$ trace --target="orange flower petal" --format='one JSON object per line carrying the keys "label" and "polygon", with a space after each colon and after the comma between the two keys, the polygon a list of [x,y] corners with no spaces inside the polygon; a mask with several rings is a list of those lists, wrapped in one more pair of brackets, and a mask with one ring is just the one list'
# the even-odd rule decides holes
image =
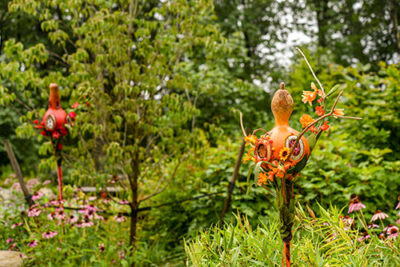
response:
{"label": "orange flower petal", "polygon": [[336,116],[343,116],[344,114],[343,110],[345,109],[335,109],[333,113],[334,118]]}
{"label": "orange flower petal", "polygon": [[300,123],[301,123],[303,128],[307,127],[307,126],[313,122],[314,122],[314,120],[311,116],[307,114],[303,114],[301,118],[300,119]]}
{"label": "orange flower petal", "polygon": [[312,101],[314,101],[316,99],[317,93],[316,91],[303,91],[302,100],[303,103],[307,103],[307,102],[311,105],[312,105]]}
{"label": "orange flower petal", "polygon": [[316,109],[316,114],[319,116],[321,116],[325,114],[325,110],[320,106],[317,106]]}

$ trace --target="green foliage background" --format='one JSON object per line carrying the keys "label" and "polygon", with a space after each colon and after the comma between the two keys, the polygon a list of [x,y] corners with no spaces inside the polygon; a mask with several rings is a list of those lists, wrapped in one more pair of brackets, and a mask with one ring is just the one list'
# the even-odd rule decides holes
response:
{"label": "green foliage background", "polygon": [[[299,117],[305,113],[316,115],[311,107],[301,102],[302,90],[309,90],[313,77],[302,58],[294,55],[290,66],[283,66],[270,55],[280,51],[280,44],[294,29],[315,37],[309,45],[302,47],[326,90],[338,84],[345,90],[338,107],[344,108],[345,114],[362,117],[362,121],[334,121],[329,131],[321,139],[296,188],[300,203],[317,210],[318,205],[345,207],[351,194],[356,193],[371,212],[378,208],[387,212],[393,224],[397,219],[393,210],[399,192],[400,142],[400,66],[397,61],[400,55],[400,8],[392,1],[373,1],[359,8],[360,1],[303,1],[301,5],[274,1],[182,1],[116,1],[8,0],[0,3],[0,105],[0,141],[10,139],[25,175],[54,179],[55,162],[51,156],[50,143],[35,131],[32,121],[42,117],[46,109],[49,83],[56,82],[61,86],[62,106],[69,112],[73,103],[78,102],[77,121],[64,147],[66,184],[73,186],[104,186],[113,174],[133,180],[137,175],[139,207],[150,207],[165,203],[175,203],[140,213],[138,222],[139,262],[158,265],[185,262],[183,240],[193,238],[198,232],[218,222],[241,141],[239,110],[243,113],[246,128],[271,128],[274,124],[269,101],[279,82],[284,80],[295,101],[295,110],[291,119],[291,126],[300,130]],[[224,220],[228,222],[236,220],[232,212],[246,216],[253,228],[261,221],[267,224],[276,216],[273,197],[261,188],[249,185],[247,178],[248,165],[243,165],[233,191],[232,206]],[[4,181],[12,171],[4,150],[0,148],[1,177]],[[120,184],[125,189],[119,197],[132,199],[132,193],[126,180]],[[281,20],[288,15],[295,21],[290,25]],[[316,32],[307,24],[313,20],[316,24]],[[201,195],[209,196],[187,201],[180,201]],[[127,225],[119,231],[129,231]]]}

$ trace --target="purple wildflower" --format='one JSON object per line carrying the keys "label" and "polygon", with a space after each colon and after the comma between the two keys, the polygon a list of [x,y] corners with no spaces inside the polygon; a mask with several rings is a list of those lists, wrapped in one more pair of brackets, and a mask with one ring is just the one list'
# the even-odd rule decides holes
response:
{"label": "purple wildflower", "polygon": [[28,209],[28,217],[36,217],[40,215],[41,211],[38,206],[39,205],[34,205]]}
{"label": "purple wildflower", "polygon": [[363,237],[361,237],[357,239],[360,243],[361,242],[370,238],[372,237],[366,232],[364,232],[362,236]]}
{"label": "purple wildflower", "polygon": [[356,194],[352,194],[350,198],[348,214],[349,212],[349,214],[353,212],[359,211],[363,208],[365,208],[365,205],[361,203],[358,196]]}
{"label": "purple wildflower", "polygon": [[118,222],[123,222],[127,219],[121,214],[116,215],[118,216],[114,216],[114,219]]}
{"label": "purple wildflower", "polygon": [[17,243],[13,243],[8,249],[10,251],[14,249],[16,247]]}
{"label": "purple wildflower", "polygon": [[13,229],[17,227],[22,225],[23,224],[21,221],[20,223],[14,224],[11,225],[11,229]]}
{"label": "purple wildflower", "polygon": [[368,229],[375,228],[379,228],[379,225],[371,223],[370,223],[367,225]]}
{"label": "purple wildflower", "polygon": [[28,246],[32,248],[37,246],[38,244],[39,243],[35,240],[33,240],[29,242],[28,245]]}
{"label": "purple wildflower", "polygon": [[43,233],[42,236],[43,238],[50,239],[57,235],[58,233],[57,231],[51,232],[53,231],[47,231]]}
{"label": "purple wildflower", "polygon": [[378,219],[382,220],[389,217],[388,216],[386,213],[384,213],[378,209],[374,214],[372,218],[371,217],[371,222],[378,220]]}
{"label": "purple wildflower", "polygon": [[79,219],[79,217],[75,215],[70,215],[69,219],[68,217],[68,221],[71,225],[72,224],[76,223]]}
{"label": "purple wildflower", "polygon": [[39,199],[43,196],[43,193],[39,191],[37,192],[35,192],[32,197],[32,200],[35,201]]}
{"label": "purple wildflower", "polygon": [[395,230],[397,233],[399,230],[399,228],[398,227],[393,225],[394,224],[389,224],[388,226],[383,229],[383,232],[387,234],[390,233]]}
{"label": "purple wildflower", "polygon": [[51,180],[46,180],[41,184],[45,186],[46,185],[50,184],[51,182]]}

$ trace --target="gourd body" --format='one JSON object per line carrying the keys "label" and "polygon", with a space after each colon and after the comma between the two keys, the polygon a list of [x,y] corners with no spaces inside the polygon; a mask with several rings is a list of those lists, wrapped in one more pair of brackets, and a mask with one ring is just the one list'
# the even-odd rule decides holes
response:
{"label": "gourd body", "polygon": [[65,124],[67,121],[67,113],[63,110],[61,106],[61,102],[58,90],[58,86],[55,84],[51,84],[50,86],[49,107],[45,114],[43,118],[43,122],[46,129],[47,130],[51,132],[52,131],[63,128]]}
{"label": "gourd body", "polygon": [[[275,127],[267,133],[269,137],[272,142],[272,159],[280,159],[282,155],[280,154],[283,148],[286,147],[290,150],[293,146],[296,140],[296,136],[300,133],[289,126],[289,119],[293,110],[294,104],[293,100],[290,94],[287,90],[283,89],[279,89],[274,95],[271,103],[271,107],[273,114],[275,118]],[[302,160],[305,155],[308,159],[310,152],[309,145],[306,138],[303,135],[301,139],[296,147],[296,148],[289,161],[296,163]]]}

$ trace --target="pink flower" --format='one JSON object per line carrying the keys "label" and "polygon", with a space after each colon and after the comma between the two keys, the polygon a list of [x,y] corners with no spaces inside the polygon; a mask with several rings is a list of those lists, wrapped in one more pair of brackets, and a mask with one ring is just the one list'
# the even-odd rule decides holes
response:
{"label": "pink flower", "polygon": [[55,212],[52,212],[48,214],[47,217],[49,220],[54,220],[55,216]]}
{"label": "pink flower", "polygon": [[97,207],[92,204],[84,206],[84,208],[79,210],[78,212],[85,215],[85,216],[89,216],[87,217],[92,218],[93,216],[96,212],[98,210]]}
{"label": "pink flower", "polygon": [[113,218],[118,222],[124,222],[126,219],[122,214],[119,214]]}
{"label": "pink flower", "polygon": [[32,188],[40,184],[40,183],[39,179],[35,178],[28,180],[26,184],[28,188]]}
{"label": "pink flower", "polygon": [[379,239],[385,240],[386,238],[384,233],[380,233],[378,236]]}
{"label": "pink flower", "polygon": [[40,215],[41,211],[38,207],[37,205],[34,205],[28,209],[28,217],[36,217]]}
{"label": "pink flower", "polygon": [[89,199],[88,200],[90,201],[94,201],[98,198],[96,196],[92,196],[87,198]]}
{"label": "pink flower", "polygon": [[127,200],[122,200],[118,203],[123,204],[128,204],[131,203]]}
{"label": "pink flower", "polygon": [[398,232],[391,234],[387,237],[390,238],[396,238],[398,234]]}
{"label": "pink flower", "polygon": [[400,208],[400,202],[398,202],[398,203],[395,209],[396,209],[396,210]]}
{"label": "pink flower", "polygon": [[387,234],[393,232],[393,231],[398,232],[399,230],[399,228],[398,227],[393,225],[394,224],[389,224],[388,226],[383,229],[383,232]]}
{"label": "pink flower", "polygon": [[349,217],[347,214],[346,216],[344,216],[342,220],[344,225],[344,228],[342,228],[346,231],[349,230],[353,225],[354,227],[354,219]]}
{"label": "pink flower", "polygon": [[67,115],[72,119],[73,122],[75,120],[76,114],[75,112],[71,112]]}
{"label": "pink flower", "polygon": [[37,246],[38,244],[39,243],[35,240],[33,240],[29,242],[28,245],[28,246],[32,248]]}
{"label": "pink flower", "polygon": [[74,215],[70,215],[69,219],[68,217],[68,222],[71,224],[73,224],[77,222],[79,218],[78,216]]}
{"label": "pink flower", "polygon": [[118,254],[120,260],[121,258],[121,260],[125,258],[126,254],[125,251],[119,251],[117,252]]}
{"label": "pink flower", "polygon": [[58,219],[58,220],[62,220],[65,219],[65,215],[64,210],[63,208],[57,208],[55,212],[55,213],[54,217]]}
{"label": "pink flower", "polygon": [[108,183],[116,183],[118,180],[118,176],[114,175],[113,174],[113,178],[108,181]]}
{"label": "pink flower", "polygon": [[21,222],[16,224],[11,225],[11,229],[13,229],[18,226],[20,226],[24,223]]}
{"label": "pink flower", "polygon": [[8,244],[14,241],[14,239],[12,238],[10,238],[6,240],[7,245]]}
{"label": "pink flower", "polygon": [[112,199],[106,199],[108,198],[104,199],[103,198],[103,203],[106,204],[112,201],[110,200]]}
{"label": "pink flower", "polygon": [[88,204],[90,205],[86,205],[85,208],[90,211],[96,212],[98,210],[96,206],[93,204]]}
{"label": "pink flower", "polygon": [[17,244],[18,243],[14,243],[7,249],[10,251],[14,249]]}
{"label": "pink flower", "polygon": [[46,180],[41,184],[45,186],[46,185],[50,184],[51,182],[51,180]]}
{"label": "pink flower", "polygon": [[395,226],[393,227],[392,227],[386,231],[386,233],[388,236],[388,238],[395,238],[397,237],[399,228]]}
{"label": "pink flower", "polygon": [[379,228],[379,225],[371,223],[370,223],[367,225],[368,229],[375,228]]}
{"label": "pink flower", "polygon": [[90,227],[94,225],[93,220],[92,222],[88,216],[85,216],[85,217],[80,223],[76,224],[76,227],[80,227],[84,228],[86,227]]}
{"label": "pink flower", "polygon": [[374,214],[371,220],[371,222],[375,221],[379,219],[382,220],[389,217],[388,216],[386,213],[384,213],[378,209]]}
{"label": "pink flower", "polygon": [[396,222],[396,224],[400,224],[400,217]]}
{"label": "pink flower", "polygon": [[15,183],[10,187],[14,190],[17,191],[21,191],[21,187],[19,183],[17,182]]}
{"label": "pink flower", "polygon": [[348,213],[352,213],[353,211],[355,212],[361,210],[362,208],[366,208],[365,205],[360,202],[356,203],[350,204],[349,208]]}
{"label": "pink flower", "polygon": [[358,238],[358,241],[361,242],[367,239],[371,238],[369,234],[366,232],[364,232],[362,236],[363,237]]}
{"label": "pink flower", "polygon": [[51,232],[53,231],[47,231],[41,235],[43,236],[41,237],[48,239],[50,239],[57,235],[58,233],[57,231]]}
{"label": "pink flower", "polygon": [[49,204],[53,206],[58,206],[62,205],[63,201],[54,200],[50,200],[52,201],[49,201]]}
{"label": "pink flower", "polygon": [[76,102],[72,105],[72,109],[73,107],[74,109],[79,107],[79,103],[77,102]]}
{"label": "pink flower", "polygon": [[94,219],[99,220],[104,220],[104,217],[99,215],[96,213],[94,215]]}
{"label": "pink flower", "polygon": [[356,194],[352,194],[350,198],[349,208],[348,212],[349,214],[353,212],[359,211],[363,208],[366,208],[365,205],[360,202],[359,198]]}
{"label": "pink flower", "polygon": [[37,192],[35,192],[32,197],[32,200],[35,201],[39,199],[43,196],[43,193],[39,191]]}

